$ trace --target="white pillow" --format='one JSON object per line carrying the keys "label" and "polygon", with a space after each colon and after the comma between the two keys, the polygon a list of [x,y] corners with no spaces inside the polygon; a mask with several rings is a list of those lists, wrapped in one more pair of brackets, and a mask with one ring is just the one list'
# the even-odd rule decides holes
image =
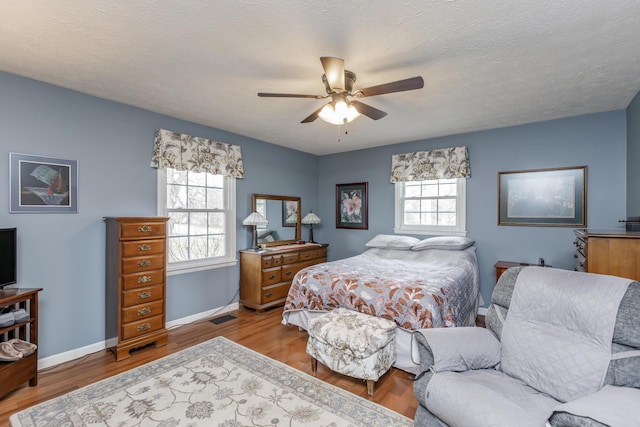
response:
{"label": "white pillow", "polygon": [[269,235],[274,231],[270,229],[265,229],[263,230],[257,230],[257,237],[259,238],[263,238],[268,235]]}
{"label": "white pillow", "polygon": [[375,248],[393,249],[400,250],[409,250],[413,245],[417,244],[420,240],[414,237],[407,236],[391,235],[379,234],[365,244],[366,247]]}
{"label": "white pillow", "polygon": [[442,236],[438,237],[434,237],[425,239],[420,241],[411,247],[411,250],[416,251],[431,249],[456,250],[463,250],[473,245],[475,241],[467,237],[457,236]]}

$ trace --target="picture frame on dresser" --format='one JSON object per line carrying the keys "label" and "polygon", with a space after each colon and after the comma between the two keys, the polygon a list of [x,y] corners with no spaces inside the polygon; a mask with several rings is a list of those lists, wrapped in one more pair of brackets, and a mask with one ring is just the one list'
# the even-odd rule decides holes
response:
{"label": "picture frame on dresser", "polygon": [[587,165],[586,166],[568,167],[502,172],[498,172],[498,226],[544,226],[567,227],[585,227],[587,223]]}
{"label": "picture frame on dresser", "polygon": [[10,152],[9,156],[10,184],[10,213],[78,213],[78,161]]}

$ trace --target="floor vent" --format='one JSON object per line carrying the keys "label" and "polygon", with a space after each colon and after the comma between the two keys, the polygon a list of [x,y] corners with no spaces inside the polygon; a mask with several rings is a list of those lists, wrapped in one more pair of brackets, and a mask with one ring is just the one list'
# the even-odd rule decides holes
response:
{"label": "floor vent", "polygon": [[224,315],[210,320],[210,322],[216,324],[220,324],[231,320],[236,319],[236,317],[232,315]]}

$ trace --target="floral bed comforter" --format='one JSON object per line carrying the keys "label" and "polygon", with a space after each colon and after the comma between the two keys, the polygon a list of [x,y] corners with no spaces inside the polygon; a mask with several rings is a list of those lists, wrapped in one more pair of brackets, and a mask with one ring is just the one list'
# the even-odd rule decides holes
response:
{"label": "floral bed comforter", "polygon": [[298,310],[329,311],[338,307],[344,307],[395,321],[399,327],[408,330],[436,327],[464,326],[470,315],[476,311],[479,294],[479,276],[475,248],[471,247],[463,251],[438,250],[434,249],[414,252],[385,249],[370,249],[362,254],[350,258],[315,265],[299,271],[294,278],[285,303],[283,316],[285,324],[289,313]]}

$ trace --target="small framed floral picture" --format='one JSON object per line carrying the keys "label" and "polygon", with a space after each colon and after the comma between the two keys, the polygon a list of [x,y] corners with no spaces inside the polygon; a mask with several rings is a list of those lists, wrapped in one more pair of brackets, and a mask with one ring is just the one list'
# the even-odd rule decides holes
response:
{"label": "small framed floral picture", "polygon": [[368,196],[367,181],[362,183],[340,184],[336,184],[336,228],[357,229],[368,230]]}
{"label": "small framed floral picture", "polygon": [[282,227],[296,227],[298,222],[298,201],[282,200]]}

